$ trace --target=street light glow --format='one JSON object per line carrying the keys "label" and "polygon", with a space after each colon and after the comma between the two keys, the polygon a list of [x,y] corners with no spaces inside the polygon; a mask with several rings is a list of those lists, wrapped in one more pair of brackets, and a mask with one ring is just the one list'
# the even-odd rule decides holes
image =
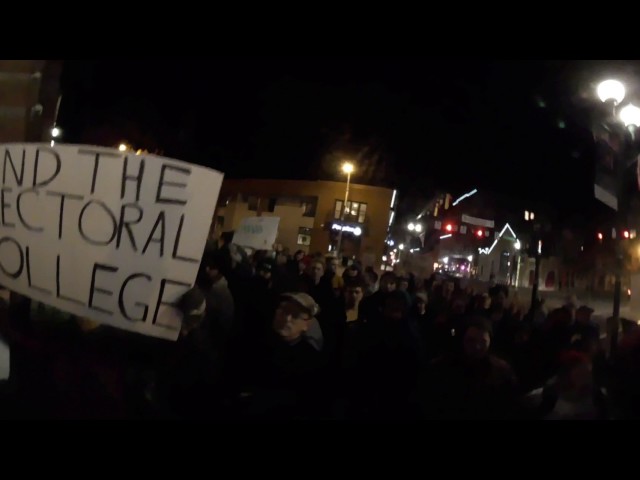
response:
{"label": "street light glow", "polygon": [[422,225],[420,224],[416,224],[415,226],[415,230],[418,234],[419,233],[422,231]]}
{"label": "street light glow", "polygon": [[521,246],[521,242],[520,244],[519,240],[516,240],[515,245],[514,243],[514,247],[516,250],[520,250]]}
{"label": "street light glow", "polygon": [[624,99],[625,95],[625,89],[624,85],[620,82],[616,80],[609,79],[602,82],[598,85],[597,90],[597,94],[600,100],[604,102],[611,100],[615,101],[616,104],[618,104]]}
{"label": "street light glow", "polygon": [[472,262],[473,260],[473,255],[469,255],[467,258],[469,262]]}
{"label": "street light glow", "polygon": [[121,143],[118,148],[119,151],[123,152],[127,150],[127,145],[123,143]]}
{"label": "street light glow", "polygon": [[629,104],[622,108],[619,115],[622,121],[627,127],[632,126],[640,127],[640,108],[639,108],[632,104]]}
{"label": "street light glow", "polygon": [[416,225],[413,223],[409,223],[407,227],[409,231],[412,231],[416,229]]}
{"label": "street light glow", "polygon": [[53,127],[51,131],[51,136],[55,138],[59,136],[61,134],[61,130],[57,127]]}
{"label": "street light glow", "polygon": [[404,250],[404,244],[400,244],[398,248],[401,250]]}
{"label": "street light glow", "polygon": [[351,174],[354,170],[354,168],[353,164],[349,162],[345,162],[342,166],[342,171],[347,174]]}

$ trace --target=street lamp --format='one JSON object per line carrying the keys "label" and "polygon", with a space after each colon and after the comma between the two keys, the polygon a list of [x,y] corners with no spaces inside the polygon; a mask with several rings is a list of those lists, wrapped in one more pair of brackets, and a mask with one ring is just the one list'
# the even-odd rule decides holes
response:
{"label": "street lamp", "polygon": [[[344,222],[347,209],[348,198],[349,194],[350,181],[350,177],[354,170],[354,165],[349,162],[344,162],[341,168],[342,172],[347,174],[347,180],[345,194],[345,199],[343,205],[341,217],[341,222]],[[342,227],[338,233],[338,237],[336,249],[336,256],[340,257],[341,256],[340,252],[342,239]]]}
{"label": "street lamp", "polygon": [[639,108],[632,104],[629,104],[621,109],[619,116],[622,121],[630,130],[633,135],[634,132],[634,127],[640,126],[640,108]]}
{"label": "street lamp", "polygon": [[414,231],[416,229],[416,225],[413,223],[409,223],[407,227],[409,231]]}
{"label": "street lamp", "polygon": [[421,232],[423,228],[421,224],[416,224],[415,227],[415,231],[416,233],[420,233]]}
{"label": "street lamp", "polygon": [[125,152],[128,148],[126,144],[122,143],[121,143],[118,148],[119,151],[121,152]]}
{"label": "street lamp", "polygon": [[[541,253],[541,241],[537,234],[538,227],[536,224],[532,224],[531,235],[531,244],[533,245],[537,243],[538,247],[534,249],[534,255],[535,263],[533,284],[532,289],[530,311],[533,312],[538,294],[538,288],[540,271]],[[535,218],[535,213],[530,211],[525,211],[524,213],[525,221],[529,222],[533,222]],[[518,241],[514,246],[517,250],[521,247]],[[529,249],[529,256],[533,247]],[[516,277],[518,277],[518,272],[516,272]]]}
{"label": "street lamp", "polygon": [[[615,244],[616,260],[613,306],[611,323],[608,327],[610,335],[610,351],[615,352],[618,341],[618,333],[620,322],[621,280],[623,265],[623,252],[620,238]],[[600,83],[597,88],[598,98],[604,103],[613,103],[613,114],[615,122],[616,111],[615,107],[621,103],[626,93],[624,85],[619,81],[610,79]],[[619,120],[627,127],[631,134],[632,140],[635,136],[635,127],[640,126],[640,109],[632,104],[628,104],[619,111]],[[623,166],[626,162],[626,158],[615,158],[614,163],[614,176],[618,179],[614,194],[618,203],[623,192],[619,180],[622,175]],[[622,205],[617,205],[614,209],[616,210],[617,224],[623,224]]]}
{"label": "street lamp", "polygon": [[60,136],[61,135],[61,131],[60,128],[56,127],[53,127],[51,131],[51,136],[54,138],[56,138]]}
{"label": "street lamp", "polygon": [[609,101],[613,101],[615,105],[621,103],[624,98],[626,93],[624,85],[620,82],[612,79],[608,79],[600,83],[597,88],[597,94],[600,100],[604,103]]}

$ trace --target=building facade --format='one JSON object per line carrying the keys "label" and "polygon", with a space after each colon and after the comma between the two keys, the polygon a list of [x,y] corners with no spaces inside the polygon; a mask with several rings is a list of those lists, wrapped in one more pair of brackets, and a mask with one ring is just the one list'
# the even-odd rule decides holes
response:
{"label": "building facade", "polygon": [[355,184],[350,185],[348,201],[344,210],[344,202],[346,186],[345,182],[247,179],[224,179],[213,224],[213,236],[235,230],[244,218],[254,216],[272,216],[281,218],[276,243],[292,252],[299,249],[311,253],[327,253],[335,251],[340,233],[342,231],[341,249],[345,256],[358,259],[369,265],[379,265],[390,225],[393,220],[397,191],[386,188]]}
{"label": "building facade", "polygon": [[47,141],[51,139],[50,132],[55,119],[59,96],[59,85],[62,66],[62,62],[45,60],[0,60],[0,142],[36,142]]}

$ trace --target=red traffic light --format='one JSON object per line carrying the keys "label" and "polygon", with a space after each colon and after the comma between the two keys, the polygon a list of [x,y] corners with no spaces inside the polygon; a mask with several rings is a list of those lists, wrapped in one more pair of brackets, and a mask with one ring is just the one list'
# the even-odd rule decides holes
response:
{"label": "red traffic light", "polygon": [[445,230],[448,232],[451,232],[453,228],[454,227],[450,224],[448,224],[445,226]]}
{"label": "red traffic light", "polygon": [[483,230],[480,229],[476,231],[476,235],[479,237],[482,237],[483,235]]}
{"label": "red traffic light", "polygon": [[603,240],[603,234],[599,232],[597,235],[598,240]]}

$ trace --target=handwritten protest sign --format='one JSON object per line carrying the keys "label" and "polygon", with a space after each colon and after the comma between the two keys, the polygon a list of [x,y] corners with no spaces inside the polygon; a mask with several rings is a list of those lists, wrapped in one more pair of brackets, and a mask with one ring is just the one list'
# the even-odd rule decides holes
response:
{"label": "handwritten protest sign", "polygon": [[257,250],[271,249],[276,240],[280,218],[278,217],[248,217],[243,219],[234,234],[232,242],[243,247],[250,247]]}
{"label": "handwritten protest sign", "polygon": [[0,192],[0,283],[12,290],[75,315],[124,329],[167,339],[177,339],[180,327],[180,314],[172,305],[193,285],[204,248],[223,176],[220,172],[171,159],[152,155],[136,155],[107,148],[77,145],[5,144],[0,146],[2,185]]}

